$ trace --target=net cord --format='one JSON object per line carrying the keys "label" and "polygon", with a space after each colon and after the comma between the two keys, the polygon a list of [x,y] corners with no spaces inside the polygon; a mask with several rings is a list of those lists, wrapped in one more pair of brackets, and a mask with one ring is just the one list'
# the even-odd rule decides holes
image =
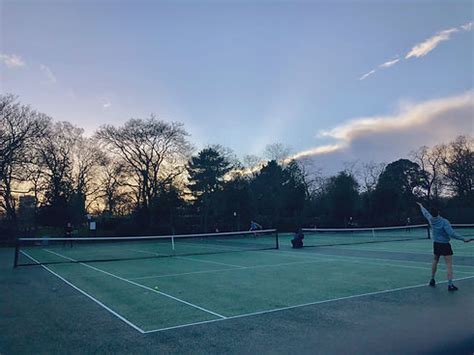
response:
{"label": "net cord", "polygon": [[34,238],[30,237],[19,238],[18,241],[101,241],[134,240],[144,240],[169,239],[173,240],[174,239],[200,237],[212,237],[240,235],[250,235],[270,233],[276,233],[276,229],[268,229],[264,230],[261,230],[249,232],[249,231],[215,233],[190,234],[178,235],[147,236],[138,236],[116,237],[74,237],[76,238],[55,237],[51,238],[47,237]]}

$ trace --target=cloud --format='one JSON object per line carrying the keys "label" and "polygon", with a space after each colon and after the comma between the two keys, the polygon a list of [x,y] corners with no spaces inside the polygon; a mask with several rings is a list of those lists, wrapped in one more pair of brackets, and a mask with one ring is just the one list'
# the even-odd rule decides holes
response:
{"label": "cloud", "polygon": [[[413,46],[411,50],[407,53],[404,59],[408,59],[414,57],[419,58],[425,56],[432,51],[442,42],[450,40],[452,35],[459,32],[467,32],[472,30],[473,26],[473,22],[469,22],[456,28],[453,28],[437,32],[435,35],[429,38],[424,41]],[[363,75],[358,80],[363,80],[373,74],[380,69],[387,68],[393,66],[399,62],[400,60],[397,55],[394,59],[390,60],[380,65],[374,69]]]}
{"label": "cloud", "polygon": [[359,78],[359,80],[363,80],[367,78],[369,76],[373,74],[377,71],[381,69],[390,67],[396,64],[400,60],[397,55],[395,58],[388,61],[384,63],[379,65],[377,68],[373,69]]}
{"label": "cloud", "polygon": [[24,67],[26,64],[23,59],[19,56],[14,54],[10,55],[8,54],[4,54],[0,53],[0,62],[2,62],[9,68],[13,68]]}
{"label": "cloud", "polygon": [[426,55],[437,47],[440,43],[444,41],[448,41],[451,37],[451,35],[460,31],[456,28],[452,28],[447,30],[441,31],[435,35],[420,43],[415,45],[406,56],[405,59],[413,57],[418,57],[416,58],[422,57]]}
{"label": "cloud", "polygon": [[473,22],[469,22],[456,28],[447,29],[447,30],[440,31],[433,36],[418,44],[412,47],[412,48],[404,58],[407,59],[413,57],[417,58],[422,57],[426,55],[433,50],[442,42],[450,40],[452,35],[459,32],[467,32],[472,30],[473,26]]}
{"label": "cloud", "polygon": [[386,68],[390,67],[394,65],[398,62],[399,62],[400,59],[396,58],[396,59],[391,60],[384,63],[379,66],[381,68]]}
{"label": "cloud", "polygon": [[100,102],[100,104],[104,110],[107,110],[112,107],[112,100],[110,95],[105,95],[99,98]]}
{"label": "cloud", "polygon": [[471,31],[473,27],[473,22],[470,22],[466,24],[461,26],[461,28],[465,31]]}
{"label": "cloud", "polygon": [[329,130],[319,132],[318,136],[334,140],[334,144],[318,146],[295,154],[290,158],[296,159],[309,158],[329,172],[336,172],[343,168],[343,163],[351,160],[372,161],[389,161],[401,158],[413,150],[424,145],[431,146],[441,143],[447,143],[458,135],[473,134],[474,91],[469,91],[460,95],[427,101],[409,105],[405,104],[396,113],[386,116],[362,117],[353,119],[344,124]]}
{"label": "cloud", "polygon": [[374,69],[365,74],[360,77],[359,80],[363,80],[365,79],[376,72],[376,70]]}
{"label": "cloud", "polygon": [[40,67],[41,71],[46,75],[48,82],[53,84],[57,83],[57,79],[56,77],[48,66],[41,64]]}

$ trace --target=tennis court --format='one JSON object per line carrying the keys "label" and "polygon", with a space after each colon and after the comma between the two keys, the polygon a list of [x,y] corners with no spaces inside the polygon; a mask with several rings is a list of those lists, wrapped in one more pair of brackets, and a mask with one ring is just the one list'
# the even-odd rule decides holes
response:
{"label": "tennis court", "polygon": [[[156,244],[146,239],[114,243],[82,246],[74,242],[72,247],[64,242],[25,246],[19,253],[19,263],[41,263],[43,268],[115,317],[118,322],[123,322],[140,333],[152,333],[209,323],[224,322],[232,319],[252,317],[311,306],[331,303],[425,287],[430,275],[431,241],[426,238],[422,229],[390,233],[390,238],[379,241],[373,231],[360,237],[353,232],[349,234],[324,235],[323,241],[314,242],[310,231],[306,233],[305,242],[311,247],[295,250],[290,248],[291,234],[279,234],[277,248],[275,230],[256,236],[252,234],[213,237],[212,244],[205,238],[168,241]],[[456,279],[474,279],[474,243],[467,244],[454,241]],[[437,278],[444,281],[445,269],[441,262]],[[465,227],[461,232],[472,233],[472,227]]]}

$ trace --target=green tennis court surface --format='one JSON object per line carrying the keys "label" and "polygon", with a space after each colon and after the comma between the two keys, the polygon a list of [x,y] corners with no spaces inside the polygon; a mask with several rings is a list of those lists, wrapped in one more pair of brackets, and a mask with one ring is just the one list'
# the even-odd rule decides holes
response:
{"label": "green tennis court surface", "polygon": [[[348,245],[292,250],[289,246],[290,235],[280,235],[280,250],[262,250],[201,255],[195,255],[111,261],[56,264],[58,260],[77,261],[79,248],[66,246],[44,247],[39,251],[34,248],[22,250],[22,258],[41,259],[43,252],[52,257],[53,264],[41,266],[62,280],[121,322],[142,333],[156,332],[199,324],[211,323],[306,307],[312,305],[336,302],[414,288],[425,287],[430,275],[431,241],[425,239],[378,243]],[[474,245],[453,241],[455,253],[455,278],[460,279],[474,278]],[[445,279],[444,265],[441,261],[437,277],[440,281]],[[144,243],[141,252],[151,252]]]}

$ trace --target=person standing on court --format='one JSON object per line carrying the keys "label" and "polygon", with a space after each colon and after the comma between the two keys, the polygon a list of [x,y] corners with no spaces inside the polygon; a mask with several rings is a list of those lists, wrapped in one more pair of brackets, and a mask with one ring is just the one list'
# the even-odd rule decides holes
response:
{"label": "person standing on court", "polygon": [[425,209],[421,203],[417,202],[424,217],[428,220],[432,233],[434,258],[432,264],[432,276],[429,285],[433,287],[436,285],[435,276],[440,256],[444,257],[447,268],[448,290],[451,291],[455,291],[459,289],[453,284],[453,271],[452,258],[453,252],[449,242],[451,238],[457,239],[466,242],[473,240],[471,239],[465,238],[455,232],[448,220],[440,216],[439,210],[435,208],[430,209],[430,213],[427,209]]}
{"label": "person standing on court", "polygon": [[256,222],[255,221],[251,221],[250,223],[250,227],[249,231],[255,231],[263,228],[262,227],[262,226]]}
{"label": "person standing on court", "polygon": [[69,246],[72,247],[72,240],[69,239],[73,236],[72,235],[72,231],[73,231],[71,222],[67,222],[67,224],[65,230],[65,238],[66,238],[70,240],[65,240],[63,244],[65,247],[69,242]]}

